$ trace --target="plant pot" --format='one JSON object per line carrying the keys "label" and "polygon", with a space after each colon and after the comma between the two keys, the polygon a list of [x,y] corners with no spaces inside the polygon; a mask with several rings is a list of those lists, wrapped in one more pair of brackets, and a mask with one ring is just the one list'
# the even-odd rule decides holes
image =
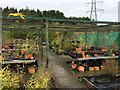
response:
{"label": "plant pot", "polygon": [[81,51],[82,57],[85,58],[85,51]]}
{"label": "plant pot", "polygon": [[14,59],[20,59],[20,57],[18,56],[14,56]]}
{"label": "plant pot", "polygon": [[6,60],[8,58],[5,56],[4,55],[3,60]]}
{"label": "plant pot", "polygon": [[9,45],[7,44],[3,46],[5,47],[3,48],[8,49],[9,47]]}
{"label": "plant pot", "polygon": [[0,57],[0,61],[3,60],[5,59],[1,56]]}
{"label": "plant pot", "polygon": [[32,54],[25,54],[25,59],[34,59]]}
{"label": "plant pot", "polygon": [[66,51],[65,50],[64,55],[68,55],[68,52]]}
{"label": "plant pot", "polygon": [[34,74],[35,72],[35,67],[32,66],[28,68],[28,73],[30,74]]}
{"label": "plant pot", "polygon": [[103,52],[107,52],[107,49],[106,48],[102,48],[101,51]]}
{"label": "plant pot", "polygon": [[94,54],[94,57],[97,57],[98,55],[99,54]]}
{"label": "plant pot", "polygon": [[76,48],[76,52],[80,53],[82,50],[81,48]]}
{"label": "plant pot", "polygon": [[86,69],[82,66],[78,66],[77,69],[80,73],[81,70],[82,72]]}
{"label": "plant pot", "polygon": [[103,70],[105,68],[102,66],[100,66],[100,69]]}
{"label": "plant pot", "polygon": [[89,71],[94,71],[94,67],[89,67]]}
{"label": "plant pot", "polygon": [[76,69],[77,65],[78,64],[72,64],[72,69]]}
{"label": "plant pot", "polygon": [[82,54],[76,54],[77,59],[78,58],[82,58]]}
{"label": "plant pot", "polygon": [[95,65],[94,70],[100,70],[98,66],[96,66]]}
{"label": "plant pot", "polygon": [[90,57],[89,56],[88,53],[85,57],[86,58]]}

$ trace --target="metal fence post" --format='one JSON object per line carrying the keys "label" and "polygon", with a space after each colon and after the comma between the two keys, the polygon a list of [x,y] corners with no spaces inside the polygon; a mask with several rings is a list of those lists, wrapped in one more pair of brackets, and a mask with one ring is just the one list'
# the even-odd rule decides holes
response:
{"label": "metal fence post", "polygon": [[88,36],[87,38],[87,32],[85,30],[85,47],[87,47],[87,40]]}

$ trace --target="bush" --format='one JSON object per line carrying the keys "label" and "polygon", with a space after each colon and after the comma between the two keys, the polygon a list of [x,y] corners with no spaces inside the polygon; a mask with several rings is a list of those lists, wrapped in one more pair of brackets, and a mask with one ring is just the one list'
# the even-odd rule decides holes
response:
{"label": "bush", "polygon": [[26,81],[25,88],[29,90],[30,89],[43,88],[49,88],[50,81],[51,77],[51,75],[48,70],[49,69],[45,69],[45,67],[41,67],[37,70],[39,71],[35,74],[33,75],[32,76],[27,82]]}
{"label": "bush", "polygon": [[105,62],[103,64],[104,71],[106,75],[113,76],[115,76],[118,72],[118,64],[117,60],[105,60]]}
{"label": "bush", "polygon": [[1,79],[3,80],[1,80],[2,82],[0,89],[0,90],[4,89],[4,90],[8,89],[8,90],[12,89],[12,90],[16,88],[19,88],[19,83],[20,81],[17,75],[13,72],[7,67],[4,68],[0,70],[0,76],[3,78],[0,78]]}
{"label": "bush", "polygon": [[[29,90],[30,89],[45,88],[49,88],[51,83],[50,81],[51,79],[51,75],[49,71],[49,70],[44,67],[42,67],[38,69],[38,72],[31,76],[31,78],[24,83],[24,84],[22,85],[26,87],[24,88]],[[0,70],[0,79],[2,83],[0,87],[0,90],[12,90],[16,89],[15,90],[20,88],[20,82],[21,84],[20,76],[18,75],[16,75],[16,73],[12,71],[7,67],[6,67]]]}

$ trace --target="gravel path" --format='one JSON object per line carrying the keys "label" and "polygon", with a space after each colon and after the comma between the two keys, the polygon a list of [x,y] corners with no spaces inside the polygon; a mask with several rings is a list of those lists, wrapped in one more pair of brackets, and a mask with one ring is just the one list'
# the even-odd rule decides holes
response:
{"label": "gravel path", "polygon": [[50,51],[49,56],[49,60],[50,58],[49,63],[49,67],[54,77],[55,82],[54,80],[54,82],[56,87],[59,88],[77,88],[81,89],[79,88],[84,89],[82,88],[86,89],[86,87],[79,81],[78,80],[76,74],[75,74],[69,70],[70,69],[66,66],[65,61],[68,61],[72,59],[69,57],[63,57],[59,56],[54,53]]}

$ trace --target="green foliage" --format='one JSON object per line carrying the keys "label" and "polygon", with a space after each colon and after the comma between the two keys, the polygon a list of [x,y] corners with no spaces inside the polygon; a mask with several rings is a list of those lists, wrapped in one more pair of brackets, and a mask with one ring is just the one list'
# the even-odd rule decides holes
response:
{"label": "green foliage", "polygon": [[25,86],[27,90],[28,88],[28,90],[31,89],[44,88],[49,88],[50,81],[51,77],[51,75],[49,71],[50,70],[45,69],[45,67],[40,67],[37,73],[33,75],[30,79],[30,80],[27,81]]}
{"label": "green foliage", "polygon": [[111,76],[115,76],[118,72],[118,64],[117,60],[105,60],[105,62],[103,62],[104,73],[107,75]]}
{"label": "green foliage", "polygon": [[18,10],[16,8],[8,7],[7,5],[7,7],[3,9],[3,14],[4,16],[8,16],[9,13],[16,13],[17,11],[21,13],[22,13],[27,16],[38,17],[47,17],[54,18],[67,19],[81,20],[91,20],[87,17],[65,17],[63,12],[61,12],[58,10],[51,10],[45,11],[47,10],[41,11],[39,9],[35,10],[34,9],[30,9],[27,7],[26,9],[22,9]]}
{"label": "green foliage", "polygon": [[17,38],[21,39],[25,39],[25,38],[27,34],[26,32],[15,31],[11,31],[10,33],[9,31],[9,37],[12,38],[17,39]]}
{"label": "green foliage", "polygon": [[17,13],[17,9],[13,7],[14,8],[10,7],[9,9],[8,5],[5,9],[4,7],[2,14],[5,16],[6,16],[10,13]]}
{"label": "green foliage", "polygon": [[69,41],[65,41],[64,44],[63,49],[66,51],[70,50],[72,47],[71,43]]}
{"label": "green foliage", "polygon": [[[32,75],[30,79],[25,82],[27,83],[24,83],[25,88],[29,90],[29,89],[44,88],[49,88],[51,83],[50,82],[51,78],[51,74],[48,69],[45,69],[45,67],[40,67],[37,73],[33,75]],[[9,69],[11,68],[6,67],[0,70],[0,80],[2,83],[0,89],[1,90],[10,90],[19,89],[20,87],[20,81],[21,83],[20,79],[19,75],[18,75],[14,72]]]}
{"label": "green foliage", "polygon": [[8,90],[7,89],[9,90],[12,89],[19,88],[19,83],[20,81],[17,75],[13,72],[7,67],[4,68],[0,70],[0,76],[2,77],[1,80],[2,78],[2,83],[0,89]]}

